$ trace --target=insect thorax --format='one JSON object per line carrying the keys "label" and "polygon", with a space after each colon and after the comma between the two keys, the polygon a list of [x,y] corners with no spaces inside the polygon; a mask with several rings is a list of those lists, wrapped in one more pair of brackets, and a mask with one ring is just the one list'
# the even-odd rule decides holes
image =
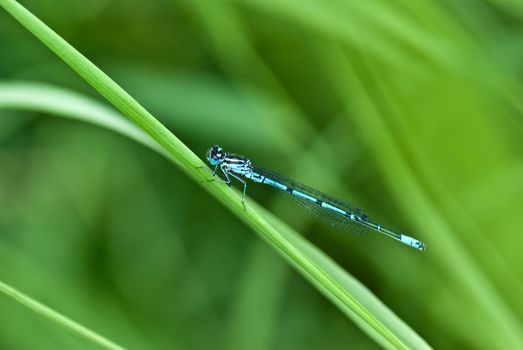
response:
{"label": "insect thorax", "polygon": [[232,155],[225,158],[223,162],[223,166],[229,171],[238,175],[242,176],[246,176],[251,174],[253,170],[252,164],[250,160],[242,157]]}

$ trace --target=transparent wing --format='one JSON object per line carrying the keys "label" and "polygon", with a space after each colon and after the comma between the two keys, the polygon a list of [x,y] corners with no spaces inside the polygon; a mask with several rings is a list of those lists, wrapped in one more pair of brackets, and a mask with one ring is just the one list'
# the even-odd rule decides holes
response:
{"label": "transparent wing", "polygon": [[[343,231],[352,235],[360,235],[369,230],[369,228],[344,216],[329,209],[323,207],[306,199],[293,195],[286,191],[282,191],[285,195],[295,206],[304,211],[311,214],[330,226],[335,227]],[[255,167],[254,170],[257,173],[284,185],[290,187],[324,202],[330,204],[358,217],[365,222],[367,216],[363,211],[326,194],[307,186],[265,169]]]}

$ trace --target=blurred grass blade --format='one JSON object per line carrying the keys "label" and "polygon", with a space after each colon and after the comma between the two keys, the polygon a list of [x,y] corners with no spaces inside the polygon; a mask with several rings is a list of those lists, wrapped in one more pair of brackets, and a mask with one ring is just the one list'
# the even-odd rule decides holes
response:
{"label": "blurred grass blade", "polygon": [[142,130],[138,128],[127,120],[123,118],[111,108],[102,104],[95,100],[70,90],[38,82],[15,81],[0,83],[0,108],[7,109],[15,109],[45,113],[78,120],[88,122],[117,132],[160,153],[166,152],[155,142],[151,142],[150,137]]}
{"label": "blurred grass blade", "polygon": [[266,221],[261,214],[249,205],[245,211],[237,194],[226,186],[217,182],[211,183],[206,182],[207,172],[195,169],[205,164],[167,129],[126,92],[99,69],[64,40],[17,2],[13,0],[0,0],[0,5],[72,68],[92,86],[105,97],[128,118],[146,132],[164,149],[169,153],[171,159],[187,174],[193,179],[202,184],[203,188],[208,191],[270,244],[290,263],[324,294],[328,296],[341,309],[346,310],[362,329],[377,342],[387,348],[403,349],[408,348],[402,337],[380,321],[379,316],[364,307],[362,303],[333,276],[328,273],[311,257],[307,255],[281,233]]}
{"label": "blurred grass blade", "polygon": [[[116,112],[97,101],[65,89],[45,84],[29,82],[9,82],[0,84],[0,109],[11,108],[49,113],[58,116],[88,122],[119,133],[163,155],[170,160],[174,160],[172,156],[156,145],[157,143],[135,126],[120,117]],[[429,348],[426,342],[390,310],[364,286],[360,282],[350,275],[325,254],[270,213],[258,205],[252,199],[248,202],[262,213],[287,241],[300,250],[309,259],[326,273],[359,303],[360,307],[376,317],[378,321],[391,331],[408,347],[418,349]],[[349,317],[385,347],[390,347],[391,343],[383,342],[383,337],[379,336],[373,328],[350,307],[340,301],[337,296],[321,285],[309,274],[304,273],[305,277],[318,287],[323,294],[337,305],[341,311]]]}
{"label": "blurred grass blade", "polygon": [[125,349],[120,346],[100,335],[78,323],[68,318],[54,310],[25,295],[14,288],[1,281],[0,282],[0,292],[1,292],[14,299],[33,311],[43,316],[69,330],[81,336],[86,338],[99,345],[107,349],[120,350]]}

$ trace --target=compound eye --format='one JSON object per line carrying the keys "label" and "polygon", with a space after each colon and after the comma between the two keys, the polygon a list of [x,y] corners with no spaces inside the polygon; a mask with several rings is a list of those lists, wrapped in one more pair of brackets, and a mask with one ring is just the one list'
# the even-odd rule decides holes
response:
{"label": "compound eye", "polygon": [[214,146],[211,150],[210,154],[212,159],[214,160],[218,160],[222,159],[223,155],[223,151],[221,147],[217,146]]}

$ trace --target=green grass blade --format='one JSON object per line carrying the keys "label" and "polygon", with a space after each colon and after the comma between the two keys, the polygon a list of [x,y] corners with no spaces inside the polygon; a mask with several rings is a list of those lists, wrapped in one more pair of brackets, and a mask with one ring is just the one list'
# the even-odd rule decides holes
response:
{"label": "green grass blade", "polygon": [[[157,147],[157,143],[135,126],[120,117],[118,113],[97,101],[65,89],[45,84],[28,82],[0,83],[0,109],[8,108],[48,113],[61,117],[78,120],[97,125],[121,134],[163,155],[170,160],[174,160],[172,155]],[[425,341],[391,311],[363,285],[344,270],[320,250],[260,206],[249,200],[249,204],[256,207],[256,211],[261,212],[278,231],[288,243],[297,248],[315,265],[331,278],[347,294],[353,297],[357,304],[353,305],[371,317],[375,317],[385,332],[392,332],[407,347],[419,349],[429,348]],[[342,312],[352,319],[373,338],[385,347],[394,348],[381,334],[379,329],[373,328],[372,324],[344,302],[328,288],[318,283],[314,276],[299,268],[302,273],[315,284],[322,293],[336,304]]]}
{"label": "green grass blade", "polygon": [[111,108],[83,95],[77,93],[73,91],[43,83],[35,82],[16,81],[0,83],[0,108],[7,109],[13,109],[46,113],[76,120],[83,121],[115,131],[160,153],[166,152],[155,142],[151,142],[151,138],[142,130],[138,128],[127,120],[123,118]]}
{"label": "green grass blade", "polygon": [[80,324],[72,320],[52,309],[31,298],[5,283],[0,280],[0,292],[12,298],[33,311],[60,325],[65,328],[107,349],[120,350],[124,349],[124,348]]}
{"label": "green grass blade", "polygon": [[409,347],[396,334],[383,323],[357,299],[334,277],[325,271],[316,261],[301,250],[272,225],[267,222],[261,214],[250,205],[244,210],[237,194],[221,183],[206,183],[207,176],[205,171],[195,169],[204,164],[199,158],[126,92],[86,58],[26,9],[14,0],[0,0],[0,5],[47,46],[126,116],[130,120],[142,129],[158,143],[172,158],[179,167],[193,179],[202,184],[204,188],[208,191],[255,231],[263,239],[272,245],[276,250],[282,256],[324,294],[328,296],[341,309],[346,309],[353,319],[358,320],[357,324],[377,342],[388,348],[404,349]]}

